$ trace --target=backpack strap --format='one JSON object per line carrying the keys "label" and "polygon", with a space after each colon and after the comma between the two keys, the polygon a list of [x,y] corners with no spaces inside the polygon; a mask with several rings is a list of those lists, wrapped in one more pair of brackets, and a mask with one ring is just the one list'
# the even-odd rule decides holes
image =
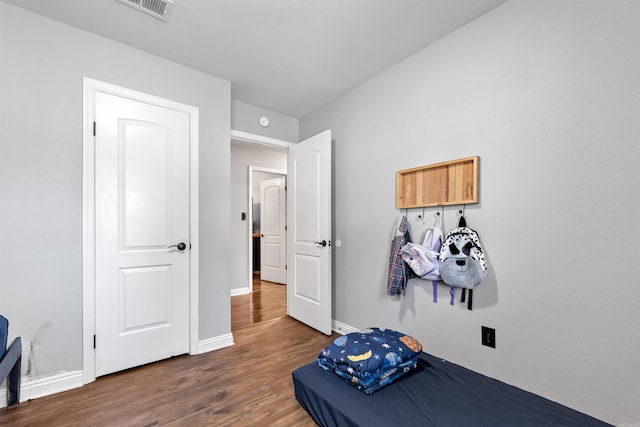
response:
{"label": "backpack strap", "polygon": [[439,229],[442,230],[442,217],[439,212],[436,214],[436,218],[434,222],[434,227]]}
{"label": "backpack strap", "polygon": [[[463,252],[467,255],[469,255],[471,247],[477,247],[476,243],[468,242],[463,249]],[[473,289],[469,289],[469,297],[467,302],[467,306],[468,310],[472,310],[473,294]],[[458,227],[467,227],[466,220],[462,214],[459,220]],[[461,302],[465,302],[466,292],[466,288],[462,288]]]}
{"label": "backpack strap", "polygon": [[[473,298],[473,289],[468,289],[469,291],[469,295],[467,302],[467,306],[468,310],[472,310]],[[460,302],[464,303],[466,299],[466,288],[462,288],[462,292]]]}
{"label": "backpack strap", "polygon": [[450,305],[454,305],[455,295],[455,289],[454,287],[450,287]]}
{"label": "backpack strap", "polygon": [[[442,217],[439,212],[436,214],[436,218],[434,222],[433,228],[438,230],[439,232],[441,243],[444,238],[442,231]],[[437,293],[438,285],[437,287],[438,281],[433,279],[432,283],[433,289],[433,302],[437,304]],[[435,252],[432,250],[431,255],[438,261],[435,261],[439,263],[439,253]],[[422,244],[432,243],[431,240],[428,242],[426,241],[427,237],[425,233],[425,240]],[[428,248],[432,249],[432,247]]]}

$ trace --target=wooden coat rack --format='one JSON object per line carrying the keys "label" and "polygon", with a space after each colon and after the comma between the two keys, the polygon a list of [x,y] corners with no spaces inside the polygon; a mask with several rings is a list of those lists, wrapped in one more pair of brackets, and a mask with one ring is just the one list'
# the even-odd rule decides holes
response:
{"label": "wooden coat rack", "polygon": [[405,209],[409,208],[452,205],[478,203],[478,178],[479,156],[472,156],[454,160],[398,171],[396,175],[397,187],[397,208]]}

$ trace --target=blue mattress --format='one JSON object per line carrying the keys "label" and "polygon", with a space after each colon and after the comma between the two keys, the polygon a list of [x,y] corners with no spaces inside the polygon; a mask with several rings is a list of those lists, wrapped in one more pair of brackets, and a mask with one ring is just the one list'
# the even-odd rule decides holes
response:
{"label": "blue mattress", "polygon": [[606,423],[557,403],[425,353],[421,353],[418,359],[418,368],[391,384],[371,394],[366,394],[344,382],[340,377],[319,367],[315,361],[292,372],[296,398],[318,425],[328,427],[367,426],[387,426],[488,427],[561,426],[566,427],[611,426]]}

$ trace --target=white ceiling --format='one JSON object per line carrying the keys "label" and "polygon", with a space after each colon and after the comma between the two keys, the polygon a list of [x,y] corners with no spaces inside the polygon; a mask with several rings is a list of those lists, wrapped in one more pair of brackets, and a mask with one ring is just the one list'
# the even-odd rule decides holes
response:
{"label": "white ceiling", "polygon": [[302,117],[373,76],[508,0],[177,0],[166,23],[113,0],[3,0],[8,3],[171,60],[232,82],[232,98],[295,117]]}

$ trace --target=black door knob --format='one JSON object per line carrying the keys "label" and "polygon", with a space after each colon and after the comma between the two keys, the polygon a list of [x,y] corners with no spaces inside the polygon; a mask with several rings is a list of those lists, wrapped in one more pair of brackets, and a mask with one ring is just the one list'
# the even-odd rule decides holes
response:
{"label": "black door knob", "polygon": [[185,243],[183,242],[177,243],[179,244],[169,246],[168,248],[174,248],[174,247],[181,251],[184,251],[186,248],[187,247]]}
{"label": "black door knob", "polygon": [[327,242],[326,240],[323,240],[320,242],[317,241],[313,243],[316,244],[323,246],[321,247],[325,247],[327,246]]}

